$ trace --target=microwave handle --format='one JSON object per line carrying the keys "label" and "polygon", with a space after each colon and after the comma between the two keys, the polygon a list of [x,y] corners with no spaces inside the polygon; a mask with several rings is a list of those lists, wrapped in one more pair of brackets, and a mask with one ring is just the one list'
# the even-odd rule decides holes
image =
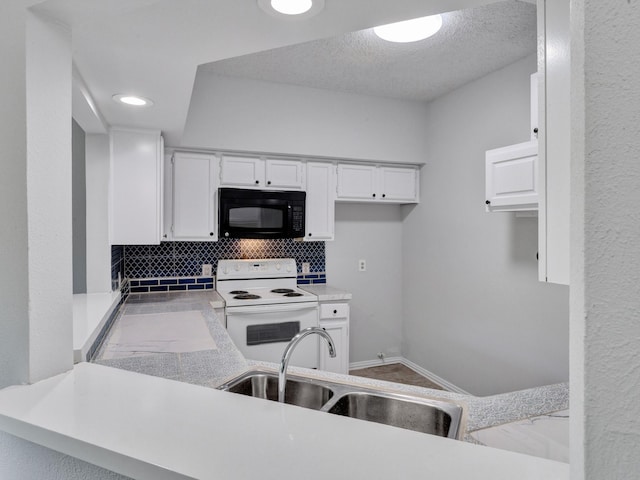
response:
{"label": "microwave handle", "polygon": [[306,303],[273,305],[257,305],[249,306],[227,307],[225,311],[226,316],[232,316],[235,314],[262,314],[266,313],[289,312],[318,309],[318,304],[316,303],[304,302]]}

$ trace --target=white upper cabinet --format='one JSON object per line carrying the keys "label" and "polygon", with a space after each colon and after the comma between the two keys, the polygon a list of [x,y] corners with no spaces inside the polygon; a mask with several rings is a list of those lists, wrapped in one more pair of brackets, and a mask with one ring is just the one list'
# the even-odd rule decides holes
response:
{"label": "white upper cabinet", "polygon": [[306,166],[307,175],[306,190],[306,214],[305,241],[322,241],[334,239],[335,225],[335,202],[336,188],[335,184],[336,172],[336,167],[334,164],[325,162],[308,162]]}
{"label": "white upper cabinet", "polygon": [[343,163],[338,165],[338,177],[337,200],[342,201],[373,202],[402,203],[417,203],[419,199],[419,171],[417,167],[381,166]]}
{"label": "white upper cabinet", "polygon": [[178,241],[214,241],[218,240],[217,227],[217,181],[219,173],[219,159],[214,155],[176,152],[173,156],[172,163],[172,239]]}
{"label": "white upper cabinet", "polygon": [[513,211],[536,210],[538,203],[537,177],[538,147],[537,140],[486,151],[486,211]]}
{"label": "white upper cabinet", "polygon": [[304,186],[304,165],[302,161],[296,160],[275,159],[245,156],[232,156],[224,155],[221,161],[220,182],[223,186],[247,188],[270,189],[302,190]]}
{"label": "white upper cabinet", "polygon": [[264,160],[258,157],[226,156],[222,157],[220,168],[220,181],[221,185],[228,186],[263,188],[265,183],[265,173]]}
{"label": "white upper cabinet", "polygon": [[110,174],[109,205],[110,244],[115,245],[148,244],[159,244],[161,239],[163,214],[163,170],[162,166],[163,152],[163,141],[159,131],[135,129],[112,128],[110,132]]}
{"label": "white upper cabinet", "polygon": [[539,280],[554,283],[569,284],[570,231],[569,233],[570,182],[570,0],[538,0],[537,6],[538,16],[539,129],[538,137],[539,145],[539,173],[540,195],[539,224]]}
{"label": "white upper cabinet", "polygon": [[377,194],[382,201],[414,202],[418,202],[419,198],[419,177],[417,168],[407,168],[384,166],[380,166],[377,171],[378,185]]}
{"label": "white upper cabinet", "polygon": [[273,159],[266,158],[265,162],[266,166],[265,173],[267,187],[291,190],[299,190],[303,188],[304,184],[304,164],[300,161],[295,160]]}
{"label": "white upper cabinet", "polygon": [[341,200],[371,200],[375,198],[376,184],[376,166],[353,164],[338,164],[338,177],[337,198]]}

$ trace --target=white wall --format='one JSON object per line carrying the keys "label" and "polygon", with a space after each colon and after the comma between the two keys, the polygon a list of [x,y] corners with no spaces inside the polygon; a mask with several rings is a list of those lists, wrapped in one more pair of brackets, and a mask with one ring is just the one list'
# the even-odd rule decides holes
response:
{"label": "white wall", "polygon": [[427,127],[425,134],[429,149],[428,164],[422,169],[421,204],[415,207],[406,207],[403,236],[404,306],[404,355],[410,360],[463,389],[480,396],[568,380],[568,288],[539,283],[537,279],[537,218],[518,218],[508,213],[485,213],[484,170],[484,150],[525,141],[529,139],[529,75],[536,70],[536,58],[531,56],[435,100],[427,106]]}
{"label": "white wall", "polygon": [[25,382],[28,374],[28,258],[27,199],[26,185],[27,181],[26,160],[27,151],[26,128],[26,97],[25,46],[24,37],[26,18],[22,0],[3,1],[0,19],[0,57],[2,64],[0,71],[0,84],[4,86],[0,91],[0,154],[2,169],[0,177],[0,217],[3,223],[0,232],[0,306],[0,387]]}
{"label": "white wall", "polygon": [[[350,362],[375,360],[378,352],[382,352],[389,356],[399,356],[401,348],[402,326],[402,219],[399,205],[382,205],[336,204],[336,220],[335,241],[326,243],[326,263],[328,284],[351,291],[354,299],[350,302]],[[358,262],[361,258],[367,261],[367,272],[358,272]]]}
{"label": "white wall", "polygon": [[127,480],[128,478],[80,460],[18,438],[0,431],[0,478],[15,480],[83,480],[87,479],[96,480]]}
{"label": "white wall", "polygon": [[109,241],[108,220],[108,199],[109,157],[110,153],[109,136],[105,134],[87,134],[85,138],[86,156],[86,217],[87,231],[86,237],[87,265],[87,293],[103,293],[111,291],[111,249]]}
{"label": "white wall", "polygon": [[183,146],[193,147],[266,152],[403,162],[424,162],[425,156],[423,105],[417,103],[233,77],[220,76],[207,72],[198,72],[182,142]]}
{"label": "white wall", "polygon": [[572,52],[572,163],[571,206],[572,210],[571,303],[572,344],[571,357],[571,475],[572,479],[637,479],[640,466],[638,447],[640,440],[640,293],[640,107],[640,3],[609,0],[578,0],[571,2]]}

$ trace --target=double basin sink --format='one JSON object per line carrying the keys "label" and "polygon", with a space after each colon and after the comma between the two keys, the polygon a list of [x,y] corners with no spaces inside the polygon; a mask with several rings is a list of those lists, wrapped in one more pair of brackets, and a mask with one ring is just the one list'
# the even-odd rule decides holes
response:
{"label": "double basin sink", "polygon": [[[460,439],[462,435],[461,423],[463,415],[463,407],[453,402],[431,399],[371,389],[363,387],[292,375],[287,375],[285,391],[285,403],[335,414],[449,438]],[[278,401],[278,374],[262,371],[249,371],[218,387],[221,390],[274,401]]]}

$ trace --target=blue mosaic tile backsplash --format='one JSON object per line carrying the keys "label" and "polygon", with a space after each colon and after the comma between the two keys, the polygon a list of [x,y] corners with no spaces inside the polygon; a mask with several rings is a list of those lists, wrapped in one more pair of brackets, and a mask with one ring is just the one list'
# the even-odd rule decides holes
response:
{"label": "blue mosaic tile backsplash", "polygon": [[[298,284],[326,283],[325,268],[325,242],[304,242],[287,239],[254,240],[250,239],[221,239],[216,242],[166,242],[159,245],[139,245],[113,246],[112,251],[112,261],[119,248],[123,250],[124,277],[134,280],[185,277],[201,277],[203,264],[211,264],[215,274],[218,259],[281,258],[295,258],[298,266]],[[310,272],[302,275],[302,262],[310,264]],[[135,288],[143,284],[130,285]]]}

